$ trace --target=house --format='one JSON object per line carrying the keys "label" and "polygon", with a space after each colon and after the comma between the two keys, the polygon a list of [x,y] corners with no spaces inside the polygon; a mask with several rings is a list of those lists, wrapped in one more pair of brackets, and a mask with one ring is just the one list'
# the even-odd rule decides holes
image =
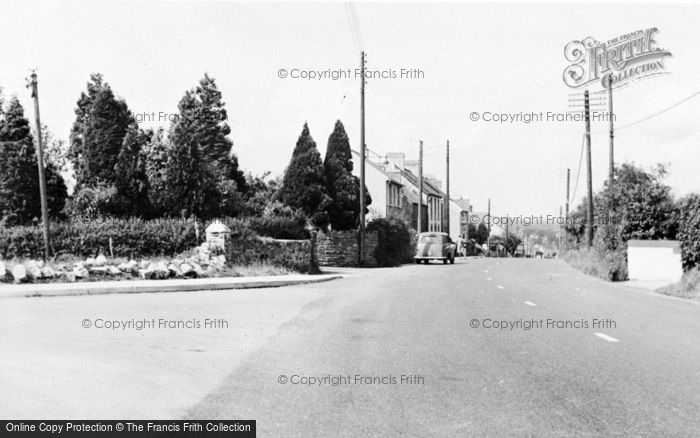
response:
{"label": "house", "polygon": [[505,237],[506,232],[504,228],[500,225],[501,218],[499,217],[494,219],[493,215],[490,219],[488,212],[477,212],[469,211],[467,221],[476,227],[477,227],[482,223],[487,227],[489,227],[489,220],[491,229],[490,233],[490,237]]}
{"label": "house", "polygon": [[[442,190],[442,183],[438,179],[423,176],[423,199],[419,199],[420,181],[418,174],[418,160],[405,160],[405,153],[397,153],[388,153],[384,156],[374,156],[369,152],[365,159],[365,184],[372,198],[372,204],[368,207],[371,213],[379,217],[398,218],[406,222],[410,228],[417,229],[418,207],[422,208],[422,231],[446,232],[455,237],[463,233],[466,223],[463,215],[471,209],[468,199],[449,200],[450,229],[448,232],[445,214],[445,206],[447,195]],[[359,151],[352,150],[355,163],[360,160]],[[359,176],[360,166],[354,165],[353,170],[354,175]]]}

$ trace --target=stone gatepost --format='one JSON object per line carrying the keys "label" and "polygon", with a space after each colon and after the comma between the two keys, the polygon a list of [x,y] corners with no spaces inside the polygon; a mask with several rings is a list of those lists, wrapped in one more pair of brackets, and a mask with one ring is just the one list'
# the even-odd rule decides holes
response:
{"label": "stone gatepost", "polygon": [[226,241],[230,239],[231,231],[229,227],[217,220],[216,220],[206,228],[205,232],[206,234],[206,242],[210,251],[218,253],[224,253],[225,249]]}

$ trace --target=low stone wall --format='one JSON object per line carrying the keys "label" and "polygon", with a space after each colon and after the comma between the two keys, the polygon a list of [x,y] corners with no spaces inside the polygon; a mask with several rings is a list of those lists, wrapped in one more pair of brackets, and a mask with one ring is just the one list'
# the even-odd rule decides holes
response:
{"label": "low stone wall", "polygon": [[[319,266],[355,267],[359,266],[359,232],[355,231],[332,231],[327,233],[320,232],[315,235],[315,258]],[[370,267],[377,266],[377,262],[373,255],[375,250],[378,245],[378,236],[376,232],[368,232],[365,236],[365,266]]]}
{"label": "low stone wall", "polygon": [[314,273],[318,271],[318,265],[314,257],[313,245],[311,240],[280,240],[268,238],[239,239],[233,238],[227,240],[225,244],[226,261],[230,265],[247,265],[255,263],[264,262],[305,273]]}

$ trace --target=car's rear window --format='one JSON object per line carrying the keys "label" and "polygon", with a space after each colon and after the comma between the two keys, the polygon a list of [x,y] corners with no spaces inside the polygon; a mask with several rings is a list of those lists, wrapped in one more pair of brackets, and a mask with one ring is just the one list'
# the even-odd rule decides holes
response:
{"label": "car's rear window", "polygon": [[419,243],[441,243],[442,241],[441,237],[437,236],[421,236],[419,239]]}

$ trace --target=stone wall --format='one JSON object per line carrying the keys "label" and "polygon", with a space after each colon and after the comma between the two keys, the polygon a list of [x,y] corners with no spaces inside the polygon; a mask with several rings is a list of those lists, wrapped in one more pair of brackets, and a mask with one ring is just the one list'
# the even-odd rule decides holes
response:
{"label": "stone wall", "polygon": [[[355,267],[359,266],[359,232],[355,231],[332,231],[325,233],[320,232],[315,235],[315,258],[319,266]],[[377,262],[373,255],[375,250],[378,245],[378,236],[376,232],[367,232],[365,236],[365,266],[370,267],[377,266]]]}
{"label": "stone wall", "polygon": [[239,239],[233,238],[227,240],[225,246],[226,258],[228,265],[248,265],[254,263],[265,262],[297,271],[307,273],[314,273],[318,271],[318,265],[314,257],[313,245],[311,240],[280,240],[268,238],[261,238]]}

